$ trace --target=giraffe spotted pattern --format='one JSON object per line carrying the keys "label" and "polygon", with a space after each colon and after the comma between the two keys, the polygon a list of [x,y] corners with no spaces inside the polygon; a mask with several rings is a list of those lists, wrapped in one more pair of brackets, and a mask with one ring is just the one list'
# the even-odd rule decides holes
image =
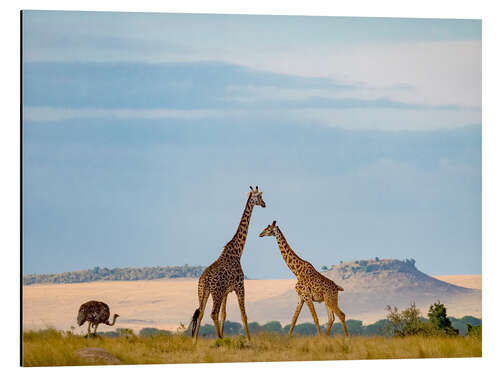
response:
{"label": "giraffe spotted pattern", "polygon": [[330,334],[336,313],[342,324],[345,336],[348,336],[345,320],[345,315],[338,306],[338,292],[345,290],[333,281],[320,273],[308,262],[300,258],[291,248],[287,242],[285,237],[277,225],[275,220],[271,225],[269,225],[261,232],[260,237],[269,236],[274,236],[277,240],[280,251],[284,260],[290,269],[296,276],[298,281],[295,287],[298,294],[298,303],[290,326],[289,335],[291,335],[304,302],[308,305],[314,320],[317,330],[319,336],[320,328],[313,302],[325,302],[329,318],[328,323],[328,336]]}
{"label": "giraffe spotted pattern", "polygon": [[[257,205],[263,207],[267,206],[262,198],[262,192],[255,188],[250,187],[248,198],[240,223],[234,236],[225,246],[222,252],[216,261],[206,268],[199,280],[198,289],[199,308],[195,311],[192,321],[192,335],[196,341],[198,336],[200,325],[203,317],[206,304],[209,296],[212,295],[213,305],[211,316],[213,321],[219,338],[223,338],[224,328],[224,324],[226,317],[226,304],[228,294],[234,291],[237,296],[241,314],[242,321],[244,325],[248,339],[250,340],[250,336],[245,308],[244,274],[241,265],[240,261],[246,240],[253,207]],[[221,321],[219,327],[219,314],[221,311]]]}

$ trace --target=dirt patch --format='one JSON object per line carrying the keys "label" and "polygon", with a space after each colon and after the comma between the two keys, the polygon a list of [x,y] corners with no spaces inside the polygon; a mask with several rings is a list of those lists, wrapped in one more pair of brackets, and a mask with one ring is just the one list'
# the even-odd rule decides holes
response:
{"label": "dirt patch", "polygon": [[96,363],[101,364],[103,363],[113,365],[121,364],[121,361],[110,353],[105,350],[101,348],[95,347],[86,347],[76,351],[75,354],[81,358],[91,363]]}

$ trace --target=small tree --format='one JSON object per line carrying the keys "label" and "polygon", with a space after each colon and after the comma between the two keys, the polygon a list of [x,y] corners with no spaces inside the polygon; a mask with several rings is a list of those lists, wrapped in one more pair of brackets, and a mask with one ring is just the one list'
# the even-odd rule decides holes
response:
{"label": "small tree", "polygon": [[278,321],[270,321],[272,322],[268,322],[261,327],[263,331],[279,333],[283,332],[282,331],[282,327],[280,322]]}
{"label": "small tree", "polygon": [[362,321],[350,319],[346,321],[346,325],[348,333],[353,336],[358,336],[363,334],[363,325]]}
{"label": "small tree", "polygon": [[199,336],[204,337],[216,337],[216,330],[213,324],[206,324],[202,326],[200,326],[199,332]]}
{"label": "small tree", "polygon": [[242,326],[240,323],[236,322],[232,322],[228,320],[225,321],[224,329],[224,333],[228,335],[239,335],[241,332],[242,334]]}
{"label": "small tree", "polygon": [[420,310],[416,306],[414,301],[407,309],[400,311],[395,307],[387,306],[386,309],[388,312],[387,318],[388,322],[386,326],[385,333],[391,335],[397,336],[399,337],[417,335],[427,335],[431,334],[432,329],[423,319],[420,314]]}
{"label": "small tree", "polygon": [[[301,324],[297,324],[294,328],[293,334],[296,335],[301,335],[312,336],[316,334],[317,330],[315,324],[311,323],[303,323]],[[284,332],[288,333],[290,328],[290,323],[283,328]]]}
{"label": "small tree", "polygon": [[467,323],[467,336],[479,338],[482,338],[482,325],[476,326],[472,326],[472,325]]}
{"label": "small tree", "polygon": [[164,336],[171,336],[172,334],[173,333],[167,330],[164,330],[151,327],[145,327],[145,328],[140,329],[139,336],[147,337]]}
{"label": "small tree", "polygon": [[458,335],[459,330],[454,328],[450,320],[447,316],[446,307],[438,301],[430,306],[428,314],[429,321],[433,328],[439,331],[448,335]]}
{"label": "small tree", "polygon": [[327,271],[328,269],[328,267],[324,265],[321,267],[322,272],[323,271]]}
{"label": "small tree", "polygon": [[249,323],[248,324],[249,330],[251,334],[255,334],[261,331],[262,331],[262,327],[256,322],[251,322]]}

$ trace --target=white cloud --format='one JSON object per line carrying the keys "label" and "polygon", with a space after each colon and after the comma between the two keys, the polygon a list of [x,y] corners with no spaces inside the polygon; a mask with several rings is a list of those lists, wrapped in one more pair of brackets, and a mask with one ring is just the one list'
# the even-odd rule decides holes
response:
{"label": "white cloud", "polygon": [[313,109],[295,110],[287,111],[287,115],[291,118],[301,118],[315,121],[320,124],[324,124],[328,126],[354,130],[376,130],[397,131],[401,130],[418,131],[426,131],[438,129],[446,129],[457,128],[473,124],[481,124],[481,112],[471,111],[424,110],[393,109],[379,108],[349,108],[347,109]]}
{"label": "white cloud", "polygon": [[[390,88],[390,99],[425,105],[448,105],[452,104],[471,107],[481,107],[481,41],[453,41],[451,42],[431,42],[367,45],[320,47],[304,47],[300,49],[274,52],[266,54],[237,52],[229,49],[216,55],[223,60],[257,69],[310,77],[328,77],[347,82],[357,82],[365,85],[356,90],[365,98],[373,98],[384,96]],[[411,90],[393,89],[406,84]]]}
{"label": "white cloud", "polygon": [[[448,41],[444,42],[423,42],[355,45],[351,46],[304,46],[294,49],[261,50],[256,46],[250,50],[235,46],[217,49],[193,48],[185,51],[153,49],[148,53],[133,53],[133,49],[124,51],[103,51],[99,53],[88,53],[84,56],[79,56],[76,61],[132,61],[154,63],[175,62],[220,61],[239,65],[259,70],[309,77],[319,77],[330,78],[341,82],[358,84],[358,88],[350,92],[353,97],[364,99],[387,97],[393,100],[422,105],[456,105],[476,108],[481,106],[481,41]],[[68,56],[61,54],[58,59],[65,61],[75,61],[75,53],[71,52]],[[40,60],[47,60],[48,56]]]}
{"label": "white cloud", "polygon": [[456,128],[481,123],[481,112],[473,111],[433,110],[423,110],[375,108],[352,108],[338,109],[308,108],[292,109],[288,107],[283,109],[261,109],[193,110],[147,109],[105,109],[91,108],[79,109],[44,107],[25,107],[23,114],[24,121],[36,123],[47,123],[60,122],[75,119],[118,119],[122,120],[133,119],[155,120],[162,119],[197,120],[203,119],[212,120],[232,121],[236,124],[243,119],[247,123],[254,121],[260,123],[280,123],[287,122],[295,124],[303,123],[308,124],[312,123],[325,126],[354,130],[374,130],[397,131],[403,130],[416,131],[426,131],[436,129]]}
{"label": "white cloud", "polygon": [[[311,18],[303,18],[300,22],[309,22],[311,29],[307,32],[287,18],[281,18],[278,23],[268,19],[234,16],[230,17],[190,15],[131,14],[118,16],[110,13],[96,13],[91,16],[81,13],[66,13],[64,17],[56,13],[34,15],[27,18],[23,59],[27,61],[69,61],[73,62],[118,61],[159,63],[166,62],[222,61],[261,70],[310,77],[328,77],[345,82],[358,82],[364,85],[355,91],[356,98],[370,99],[388,96],[392,100],[424,105],[456,105],[470,107],[481,107],[481,40],[427,41],[393,42],[401,39],[398,34],[373,40],[370,35],[350,40],[349,28],[344,29],[336,23],[321,26]],[[407,85],[408,90],[395,90],[398,85]],[[274,37],[268,36],[271,29]],[[369,43],[359,42],[366,39]]]}

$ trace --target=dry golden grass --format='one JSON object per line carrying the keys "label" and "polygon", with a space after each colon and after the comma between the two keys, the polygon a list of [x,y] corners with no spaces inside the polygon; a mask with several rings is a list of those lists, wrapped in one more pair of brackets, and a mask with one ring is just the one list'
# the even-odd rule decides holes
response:
{"label": "dry golden grass", "polygon": [[253,337],[250,343],[243,337],[232,337],[219,340],[199,338],[197,345],[193,345],[192,338],[178,335],[148,338],[138,337],[102,338],[86,338],[80,335],[64,334],[59,331],[50,330],[46,331],[28,331],[23,334],[23,366],[60,366],[98,364],[106,364],[97,362],[90,363],[75,355],[76,350],[86,347],[98,347],[107,351],[119,359],[124,364],[198,363],[225,362],[342,360],[409,358],[482,357],[482,347],[481,340],[468,337],[414,337],[396,338],[374,337],[305,337],[297,336],[290,338],[285,335],[261,333]]}

